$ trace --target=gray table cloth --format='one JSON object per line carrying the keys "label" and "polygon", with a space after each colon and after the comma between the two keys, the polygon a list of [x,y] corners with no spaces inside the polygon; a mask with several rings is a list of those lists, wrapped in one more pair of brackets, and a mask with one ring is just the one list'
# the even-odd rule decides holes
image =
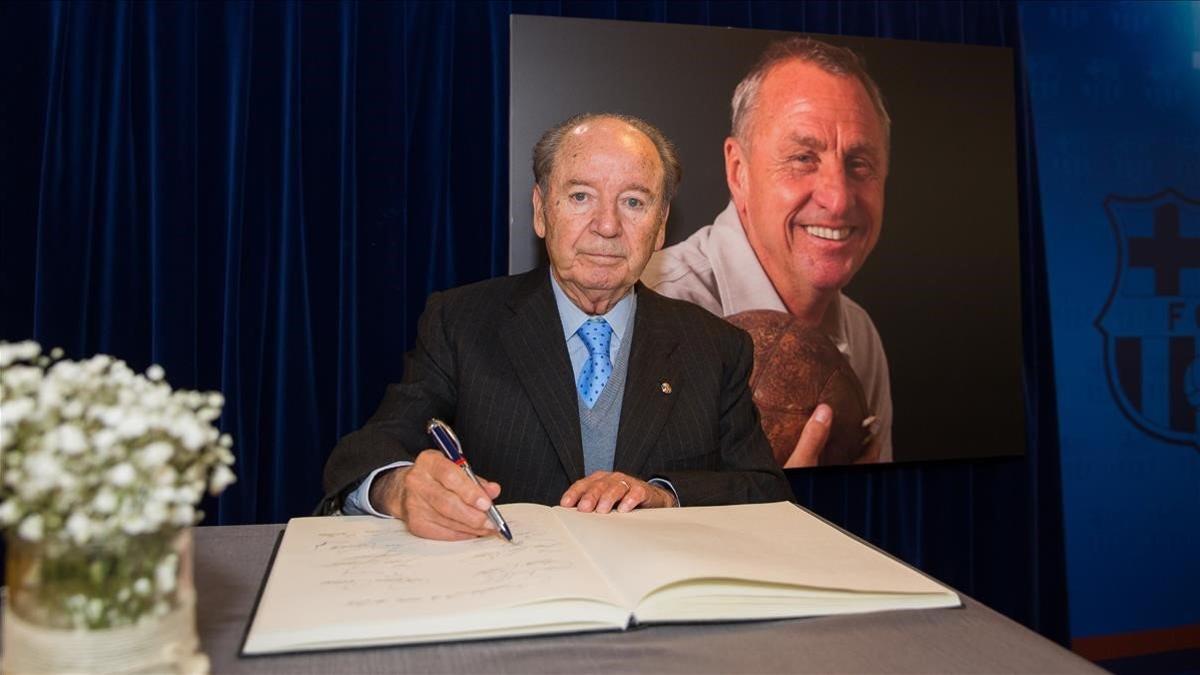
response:
{"label": "gray table cloth", "polygon": [[241,658],[237,653],[281,525],[198,527],[195,534],[198,626],[203,650],[210,656],[213,673],[620,673],[898,673],[1105,672],[1094,665],[964,595],[964,608],[890,612],[793,620],[719,624],[646,626],[628,631]]}

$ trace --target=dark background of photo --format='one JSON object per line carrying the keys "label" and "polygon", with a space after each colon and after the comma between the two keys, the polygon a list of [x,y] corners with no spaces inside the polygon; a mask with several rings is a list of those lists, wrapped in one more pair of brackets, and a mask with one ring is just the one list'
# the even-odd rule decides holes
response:
{"label": "dark background of photo", "polygon": [[[937,460],[1023,454],[1026,446],[1021,377],[1020,276],[1013,55],[1009,48],[821,35],[813,37],[856,50],[881,89],[892,121],[890,170],[881,240],[845,293],[868,310],[880,334],[891,367],[894,461]],[[513,15],[511,43],[509,178],[511,219],[509,243],[509,273],[523,272],[544,260],[544,248],[530,228],[531,148],[544,130],[578,112],[614,111],[636,115],[658,126],[677,145],[685,175],[668,222],[667,245],[678,242],[713,220],[729,201],[721,144],[729,132],[729,101],[734,88],[768,44],[793,32]]]}

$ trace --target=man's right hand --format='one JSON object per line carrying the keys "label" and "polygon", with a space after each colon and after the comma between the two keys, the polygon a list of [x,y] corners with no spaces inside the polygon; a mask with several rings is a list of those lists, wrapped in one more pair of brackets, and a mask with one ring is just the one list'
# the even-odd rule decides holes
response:
{"label": "man's right hand", "polygon": [[424,538],[443,540],[463,540],[495,534],[496,530],[486,513],[500,492],[500,485],[480,478],[482,489],[474,483],[466,473],[437,450],[427,449],[418,455],[413,465],[394,469],[377,475],[371,485],[369,499],[374,509],[405,521],[410,532]]}

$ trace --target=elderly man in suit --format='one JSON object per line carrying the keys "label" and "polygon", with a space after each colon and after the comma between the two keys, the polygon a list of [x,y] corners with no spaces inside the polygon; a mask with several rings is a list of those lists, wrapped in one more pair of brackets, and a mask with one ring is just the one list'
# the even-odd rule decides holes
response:
{"label": "elderly man in suit", "polygon": [[[754,353],[749,336],[696,305],[663,297],[636,283],[652,252],[663,246],[665,223],[681,170],[670,143],[656,128],[637,118],[613,114],[579,115],[547,131],[534,149],[533,226],[548,248],[549,268],[491,280],[431,295],[419,323],[416,347],[407,356],[403,382],[390,386],[379,409],[363,428],[343,438],[325,467],[326,507],[403,518],[413,534],[452,541],[494,533],[486,512],[503,491],[504,501],[528,501],[596,512],[791,499],[787,482],[774,463],[747,386]],[[453,424],[482,487],[430,445],[424,426],[434,416]]]}

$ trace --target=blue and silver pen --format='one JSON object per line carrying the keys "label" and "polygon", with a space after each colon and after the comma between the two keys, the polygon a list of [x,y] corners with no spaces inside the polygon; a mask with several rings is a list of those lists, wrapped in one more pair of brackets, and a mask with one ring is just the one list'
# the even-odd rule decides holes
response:
{"label": "blue and silver pen", "polygon": [[[463,469],[476,485],[480,485],[479,480],[472,470],[463,453],[461,444],[450,426],[440,420],[433,418],[427,423],[427,430],[446,457]],[[507,523],[495,506],[492,505],[487,512],[490,519],[504,537],[511,542],[514,538]]]}

